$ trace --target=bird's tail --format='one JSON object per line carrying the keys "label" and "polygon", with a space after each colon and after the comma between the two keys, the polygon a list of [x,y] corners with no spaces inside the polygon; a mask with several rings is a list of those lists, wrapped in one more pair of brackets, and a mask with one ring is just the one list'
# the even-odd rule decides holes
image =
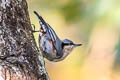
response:
{"label": "bird's tail", "polygon": [[42,17],[35,11],[34,12],[34,13],[43,24],[47,24],[46,23]]}

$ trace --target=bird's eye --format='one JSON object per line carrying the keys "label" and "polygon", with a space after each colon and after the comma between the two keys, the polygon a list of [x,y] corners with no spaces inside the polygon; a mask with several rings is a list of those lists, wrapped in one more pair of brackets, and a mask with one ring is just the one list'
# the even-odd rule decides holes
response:
{"label": "bird's eye", "polygon": [[62,43],[62,48],[64,48],[64,46],[69,46],[74,44],[72,43]]}
{"label": "bird's eye", "polygon": [[62,43],[62,47],[63,49],[65,45],[66,46],[70,44],[68,43]]}
{"label": "bird's eye", "polygon": [[73,43],[69,43],[69,45],[73,45]]}
{"label": "bird's eye", "polygon": [[63,50],[64,47],[64,43],[61,44]]}

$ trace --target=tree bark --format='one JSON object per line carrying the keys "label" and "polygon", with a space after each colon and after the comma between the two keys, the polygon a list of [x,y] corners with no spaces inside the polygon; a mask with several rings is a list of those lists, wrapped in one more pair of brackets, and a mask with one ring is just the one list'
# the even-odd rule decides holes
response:
{"label": "tree bark", "polygon": [[46,70],[45,69],[43,57],[40,55],[39,55],[40,53],[37,47],[35,42],[34,37],[31,31],[31,26],[28,12],[28,8],[26,0],[0,0],[0,80],[49,80],[49,78]]}

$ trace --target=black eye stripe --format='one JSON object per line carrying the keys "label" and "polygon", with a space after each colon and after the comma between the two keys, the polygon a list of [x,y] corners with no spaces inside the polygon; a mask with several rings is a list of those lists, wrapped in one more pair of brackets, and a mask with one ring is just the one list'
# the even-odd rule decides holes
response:
{"label": "black eye stripe", "polygon": [[73,43],[62,43],[65,45],[73,45]]}
{"label": "black eye stripe", "polygon": [[68,44],[71,45],[73,45],[73,43]]}
{"label": "black eye stripe", "polygon": [[61,45],[63,50],[64,46],[73,45],[75,44],[73,43],[62,43]]}

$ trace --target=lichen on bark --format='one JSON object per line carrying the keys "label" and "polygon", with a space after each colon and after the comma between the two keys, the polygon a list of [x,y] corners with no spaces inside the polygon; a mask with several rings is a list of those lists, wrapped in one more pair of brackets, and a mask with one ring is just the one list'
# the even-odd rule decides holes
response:
{"label": "lichen on bark", "polygon": [[26,0],[0,0],[0,80],[49,80],[47,72],[45,69],[43,58],[39,53],[40,53],[37,47],[35,42],[34,37],[31,31],[32,30],[29,17],[27,4]]}

